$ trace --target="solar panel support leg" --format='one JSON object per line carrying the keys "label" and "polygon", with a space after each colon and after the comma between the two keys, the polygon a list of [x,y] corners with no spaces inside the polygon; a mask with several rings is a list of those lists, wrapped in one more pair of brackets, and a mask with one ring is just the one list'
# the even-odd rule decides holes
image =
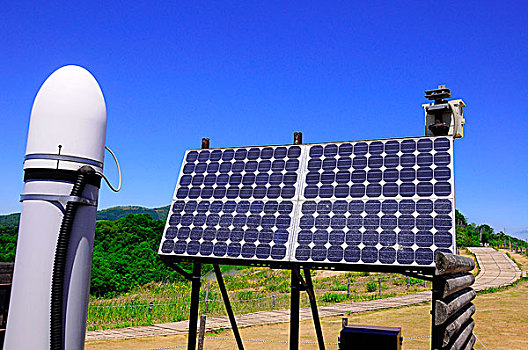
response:
{"label": "solar panel support leg", "polygon": [[291,290],[290,325],[290,350],[298,350],[299,346],[299,320],[300,298],[300,280],[298,276],[299,272],[298,269],[292,269],[291,276]]}
{"label": "solar panel support leg", "polygon": [[313,318],[314,326],[316,332],[318,344],[320,350],[325,350],[325,345],[319,316],[313,284],[312,282],[310,269],[306,268],[305,267],[304,272],[306,284],[306,291],[308,294]]}
{"label": "solar panel support leg", "polygon": [[193,264],[192,279],[191,300],[189,322],[189,333],[187,350],[196,350],[196,340],[198,319],[199,305],[199,295],[201,284],[201,263],[195,263]]}
{"label": "solar panel support leg", "polygon": [[212,264],[216,275],[217,280],[222,296],[224,303],[232,328],[239,350],[244,350],[244,346],[242,340],[236,321],[230,302],[229,296],[226,288],[224,283],[222,274],[218,264]]}

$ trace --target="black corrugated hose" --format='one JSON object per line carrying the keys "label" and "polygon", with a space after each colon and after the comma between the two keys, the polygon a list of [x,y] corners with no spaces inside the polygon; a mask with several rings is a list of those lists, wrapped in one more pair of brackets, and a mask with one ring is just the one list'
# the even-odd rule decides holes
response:
{"label": "black corrugated hose", "polygon": [[[64,331],[64,317],[63,313],[64,297],[64,282],[66,261],[70,238],[72,228],[79,202],[67,202],[62,222],[60,228],[56,246],[52,279],[50,321],[50,350],[64,350],[64,341],[63,337]],[[72,196],[80,197],[84,190],[88,177],[96,173],[90,166],[83,166],[78,171],[78,175],[70,194]]]}

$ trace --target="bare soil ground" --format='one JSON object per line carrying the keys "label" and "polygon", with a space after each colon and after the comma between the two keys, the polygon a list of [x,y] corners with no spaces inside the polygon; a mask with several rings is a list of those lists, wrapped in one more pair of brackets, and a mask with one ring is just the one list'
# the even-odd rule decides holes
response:
{"label": "bare soil ground", "polygon": [[[490,350],[506,349],[511,350],[520,349],[528,349],[528,295],[528,281],[524,280],[515,286],[499,292],[478,295],[475,301],[477,312],[474,317],[476,324],[474,332]],[[377,325],[401,327],[403,336],[407,338],[426,336],[430,335],[430,303],[420,305],[353,315],[349,315],[349,324]],[[273,349],[287,349],[288,345],[284,343],[262,342],[252,342],[248,340],[280,341],[284,342],[288,340],[289,324],[276,324],[245,328],[240,331],[245,342],[246,349],[268,350]],[[140,338],[127,340],[86,343],[86,350],[120,349],[135,350],[166,348],[186,345],[186,336],[171,336]],[[205,340],[205,349],[237,349],[230,329],[212,334],[208,334]],[[341,326],[341,319],[337,317],[322,318],[322,324],[326,343],[335,343]],[[311,320],[301,322],[301,342],[315,342],[316,340]],[[402,349],[429,349],[429,339],[405,339]],[[528,258],[516,254],[512,254],[515,260],[528,268]],[[300,349],[317,349],[316,345],[302,344]],[[338,345],[328,345],[326,349],[336,349]],[[474,349],[484,349],[477,342]]]}

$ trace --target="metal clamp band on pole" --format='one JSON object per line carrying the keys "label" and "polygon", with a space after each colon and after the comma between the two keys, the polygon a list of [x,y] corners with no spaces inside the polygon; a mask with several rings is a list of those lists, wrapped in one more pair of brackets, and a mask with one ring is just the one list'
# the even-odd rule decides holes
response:
{"label": "metal clamp band on pole", "polygon": [[63,155],[53,154],[29,154],[25,156],[24,161],[31,160],[53,160],[73,162],[84,164],[91,165],[101,168],[104,167],[102,163],[91,159],[80,157]]}
{"label": "metal clamp band on pole", "polygon": [[24,194],[20,195],[20,202],[28,200],[39,200],[51,202],[74,202],[79,203],[85,205],[93,206],[97,206],[97,200],[93,200],[77,196],[59,195],[35,194]]}

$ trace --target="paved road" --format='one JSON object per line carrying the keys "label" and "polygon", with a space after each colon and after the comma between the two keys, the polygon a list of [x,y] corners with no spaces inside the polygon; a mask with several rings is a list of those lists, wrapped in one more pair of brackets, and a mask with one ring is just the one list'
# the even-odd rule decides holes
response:
{"label": "paved road", "polygon": [[521,272],[517,265],[504,253],[487,247],[472,247],[468,249],[476,256],[480,268],[480,272],[473,286],[476,291],[492,287],[497,287],[511,284],[521,277]]}
{"label": "paved road", "polygon": [[[521,273],[516,264],[512,261],[502,252],[498,252],[491,248],[470,248],[476,256],[481,270],[473,287],[478,290],[510,284],[520,278]],[[431,291],[383,299],[361,302],[340,303],[335,305],[319,307],[320,317],[344,315],[348,312],[356,313],[417,304],[431,300]],[[188,330],[188,320],[179,322],[167,323],[141,327],[133,327],[110,330],[93,331],[87,332],[86,341],[135,338],[137,337],[182,334],[186,334]],[[240,315],[236,315],[238,326],[243,327],[274,323],[289,322],[289,309],[272,311],[264,311]],[[227,316],[221,317],[211,317],[207,319],[207,330],[212,331],[222,328],[227,329],[231,327]],[[300,313],[300,319],[303,320],[312,318],[310,308],[301,308]]]}

